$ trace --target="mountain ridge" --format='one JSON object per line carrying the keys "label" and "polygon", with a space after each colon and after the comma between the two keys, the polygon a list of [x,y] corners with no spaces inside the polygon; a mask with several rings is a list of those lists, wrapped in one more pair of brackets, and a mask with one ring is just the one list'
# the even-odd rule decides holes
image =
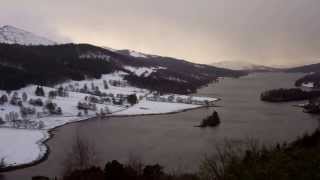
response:
{"label": "mountain ridge", "polygon": [[297,87],[303,86],[311,88],[319,88],[320,86],[320,63],[314,63],[312,64],[306,65],[289,68],[285,70],[286,72],[297,73],[307,73],[307,75],[305,75],[296,81],[295,84]]}
{"label": "mountain ridge", "polygon": [[0,28],[0,43],[12,44],[31,45],[53,45],[58,44],[58,43],[49,39],[35,34],[25,30],[9,25],[5,25],[1,27]]}
{"label": "mountain ridge", "polygon": [[278,70],[278,68],[268,67],[270,66],[259,65],[252,63],[244,61],[221,61],[219,62],[209,64],[216,67],[217,67],[229,69],[236,70],[252,71],[256,72],[257,71],[274,71]]}

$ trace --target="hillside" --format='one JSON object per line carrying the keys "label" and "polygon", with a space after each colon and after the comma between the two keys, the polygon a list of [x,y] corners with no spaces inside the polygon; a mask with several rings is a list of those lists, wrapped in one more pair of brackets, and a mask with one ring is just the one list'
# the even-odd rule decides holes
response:
{"label": "hillside", "polygon": [[197,88],[207,84],[221,76],[237,77],[243,75],[243,72],[230,70],[203,65],[196,64],[185,61],[167,57],[153,56],[147,57],[138,57],[115,52],[95,46],[87,44],[70,44],[47,46],[29,46],[4,44],[0,44],[0,75],[5,78],[0,79],[0,89],[11,90],[18,89],[30,84],[52,85],[63,82],[67,80],[83,80],[89,78],[99,78],[103,75],[117,71],[122,71],[129,74],[124,78],[131,84],[135,86],[164,92],[185,93],[195,92]]}
{"label": "hillside", "polygon": [[43,37],[39,36],[27,31],[11,26],[5,25],[7,26],[0,27],[0,43],[14,44],[29,45],[53,45],[58,43]]}
{"label": "hillside", "polygon": [[289,68],[285,70],[288,72],[296,72],[307,73],[320,72],[320,63],[315,63],[317,64],[312,64],[308,65],[300,66],[292,68]]}
{"label": "hillside", "polygon": [[312,88],[316,88],[320,87],[320,63],[316,63],[318,64],[313,64],[302,66],[286,69],[286,72],[293,72],[308,73],[308,74],[297,80],[295,83],[296,86],[304,86]]}
{"label": "hillside", "polygon": [[249,62],[241,61],[222,61],[220,62],[213,63],[210,65],[217,67],[229,69],[236,70],[242,70],[252,72],[261,72],[276,71],[279,69],[275,68],[274,68],[266,66],[254,64]]}

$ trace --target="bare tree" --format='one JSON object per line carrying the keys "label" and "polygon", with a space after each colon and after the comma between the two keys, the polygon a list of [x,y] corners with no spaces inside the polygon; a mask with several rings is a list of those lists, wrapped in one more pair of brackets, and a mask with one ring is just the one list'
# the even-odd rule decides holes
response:
{"label": "bare tree", "polygon": [[5,163],[4,158],[1,158],[0,161],[0,180],[1,180],[5,179],[3,175],[1,173],[2,171],[5,167]]}
{"label": "bare tree", "polygon": [[216,151],[213,156],[209,157],[205,157],[200,167],[199,175],[200,179],[205,180],[218,180],[225,179],[225,171],[228,166],[228,165],[241,161],[246,152],[258,153],[258,152],[261,148],[260,144],[255,140],[253,139],[247,139],[247,140],[240,142],[233,142],[229,140],[225,140],[223,144],[216,146]]}
{"label": "bare tree", "polygon": [[130,154],[126,164],[126,166],[131,168],[136,172],[138,176],[141,176],[143,173],[143,169],[145,165],[144,164],[142,161],[141,157],[137,155],[131,154]]}
{"label": "bare tree", "polygon": [[96,165],[98,162],[97,154],[93,145],[79,134],[77,130],[74,140],[73,144],[71,148],[71,152],[68,155],[64,162],[63,173],[63,175],[67,175],[71,172],[75,170],[81,170],[90,168],[92,166]]}

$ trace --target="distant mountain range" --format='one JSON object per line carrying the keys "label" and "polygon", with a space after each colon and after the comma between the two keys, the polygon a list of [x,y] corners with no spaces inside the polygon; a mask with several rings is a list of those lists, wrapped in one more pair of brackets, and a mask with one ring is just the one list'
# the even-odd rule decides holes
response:
{"label": "distant mountain range", "polygon": [[222,62],[214,63],[211,65],[218,67],[236,70],[240,70],[249,72],[280,72],[301,73],[306,73],[308,74],[304,76],[299,79],[295,82],[295,86],[299,87],[302,86],[310,88],[320,88],[320,63],[299,66],[291,68],[276,68],[259,65],[254,64],[246,62],[234,61],[224,61]]}
{"label": "distant mountain range", "polygon": [[27,31],[11,26],[7,25],[6,26],[0,27],[0,42],[3,43],[12,44],[31,45],[53,45],[58,43],[43,37],[39,36]]}
{"label": "distant mountain range", "polygon": [[266,66],[254,64],[249,62],[241,61],[223,61],[219,62],[213,63],[210,65],[217,67],[229,69],[235,70],[252,71],[256,72],[263,71],[275,71],[279,70],[279,69]]}
{"label": "distant mountain range", "polygon": [[125,78],[131,85],[143,88],[165,92],[179,93],[182,94],[195,92],[197,88],[205,85],[223,76],[236,77],[241,76],[246,74],[246,72],[214,67],[208,65],[192,63],[184,60],[173,58],[146,54],[130,50],[116,50],[104,47],[104,48],[88,44],[60,44],[18,28],[11,26],[3,26],[0,32],[0,77],[0,89],[12,90],[20,88],[29,84],[35,84],[52,85],[63,82],[67,80],[82,80],[86,78],[100,78],[102,74],[112,73],[116,71],[121,71],[125,73]]}

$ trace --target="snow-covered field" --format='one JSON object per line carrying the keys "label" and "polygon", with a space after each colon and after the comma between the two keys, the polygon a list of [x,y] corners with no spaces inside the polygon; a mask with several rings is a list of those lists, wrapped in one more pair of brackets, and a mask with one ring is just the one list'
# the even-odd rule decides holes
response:
{"label": "snow-covered field", "polygon": [[114,113],[114,115],[138,115],[157,114],[161,114],[173,112],[178,112],[183,110],[196,108],[200,107],[199,105],[185,104],[181,104],[165,102],[157,102],[142,100],[137,104],[133,106],[132,107],[120,112]]}
{"label": "snow-covered field", "polygon": [[[43,157],[46,152],[46,148],[43,143],[49,136],[48,130],[69,123],[88,119],[94,117],[99,113],[101,109],[108,109],[110,116],[146,115],[151,114],[160,114],[176,112],[200,107],[203,105],[187,104],[186,103],[168,102],[149,101],[146,97],[151,95],[150,91],[129,86],[124,82],[123,78],[124,72],[117,72],[112,74],[103,75],[101,79],[97,79],[81,81],[72,81],[66,82],[55,87],[43,87],[46,97],[35,96],[35,90],[38,86],[32,85],[16,91],[20,96],[24,92],[28,95],[28,99],[35,99],[39,98],[44,102],[48,101],[48,93],[60,87],[67,87],[71,85],[75,87],[82,87],[86,85],[90,88],[91,85],[98,87],[102,93],[118,95],[128,95],[135,94],[139,99],[138,103],[132,106],[126,102],[121,105],[116,105],[112,103],[96,103],[97,110],[89,110],[86,114],[83,113],[79,116],[78,102],[85,101],[86,96],[93,96],[86,93],[82,93],[78,91],[68,91],[68,97],[62,97],[58,96],[50,100],[63,110],[61,115],[52,115],[48,114],[43,116],[33,115],[28,116],[28,122],[42,123],[42,126],[38,128],[27,128],[24,126],[20,126],[13,128],[12,121],[6,121],[6,117],[11,112],[20,113],[20,106],[13,105],[8,102],[0,106],[0,117],[6,122],[0,126],[0,159],[3,159],[7,166],[13,166],[31,163]],[[30,107],[35,108],[36,112],[43,112],[45,108],[31,105],[26,100],[21,103],[25,107]],[[123,86],[114,86],[109,84],[107,89],[104,88],[105,81],[118,81],[124,84]],[[208,101],[212,102],[218,100],[214,98],[200,97],[191,97],[195,100],[200,101]],[[191,98],[190,96],[173,95],[182,99]],[[168,99],[169,95],[158,96],[164,99]],[[7,93],[4,91],[0,91],[0,96]],[[9,101],[11,97],[14,92],[10,92]]]}
{"label": "snow-covered field", "polygon": [[6,165],[16,165],[29,163],[33,161],[41,158],[45,154],[47,150],[42,141],[48,138],[48,133],[44,130],[32,130],[20,129],[4,128],[0,128],[0,136],[1,148],[0,150],[1,158],[4,158]]}

